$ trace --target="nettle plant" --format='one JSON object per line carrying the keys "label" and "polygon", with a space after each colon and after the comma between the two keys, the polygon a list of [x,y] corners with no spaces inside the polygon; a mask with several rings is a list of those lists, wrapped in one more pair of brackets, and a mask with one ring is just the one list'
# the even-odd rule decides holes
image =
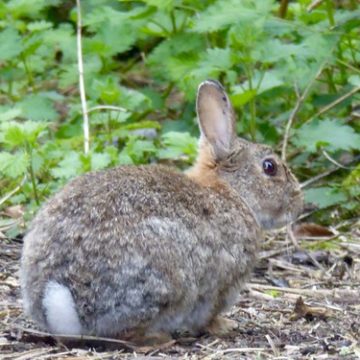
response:
{"label": "nettle plant", "polygon": [[[83,154],[83,119],[78,89],[79,76],[76,37],[77,10],[73,1],[11,0],[0,3],[0,183],[1,205],[24,204],[31,210],[71,178],[83,172],[125,164],[166,162],[185,169],[195,158],[197,130],[194,108],[195,93],[199,83],[208,78],[219,79],[227,88],[238,116],[238,133],[253,140],[278,145],[283,158],[288,160],[302,181],[306,181],[320,174],[335,170],[332,175],[312,184],[306,192],[307,199],[322,207],[334,206],[352,213],[358,211],[360,167],[356,165],[360,148],[359,124],[356,103],[359,99],[360,79],[359,64],[360,60],[358,28],[360,24],[360,11],[357,1],[325,2],[309,10],[310,0],[289,2],[286,11],[279,16],[279,2],[272,0],[187,1],[169,0],[126,1],[114,0],[88,0],[82,2],[82,48],[86,96],[90,122],[90,152]],[[6,195],[20,184],[22,189],[10,197]],[[338,169],[342,163],[347,169]]]}

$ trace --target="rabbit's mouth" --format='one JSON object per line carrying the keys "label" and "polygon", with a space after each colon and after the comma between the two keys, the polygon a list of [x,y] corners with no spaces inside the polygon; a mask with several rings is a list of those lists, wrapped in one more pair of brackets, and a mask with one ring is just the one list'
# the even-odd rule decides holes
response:
{"label": "rabbit's mouth", "polygon": [[274,229],[283,227],[292,222],[296,220],[303,210],[301,206],[295,209],[291,206],[287,206],[286,210],[282,209],[278,209],[277,215],[271,214],[265,215],[263,214],[257,217],[257,221],[264,230]]}
{"label": "rabbit's mouth", "polygon": [[286,225],[289,221],[288,222],[288,217],[284,215],[279,218],[269,217],[271,216],[264,218],[260,219],[260,222],[261,226],[264,230],[268,230],[273,229],[280,228]]}

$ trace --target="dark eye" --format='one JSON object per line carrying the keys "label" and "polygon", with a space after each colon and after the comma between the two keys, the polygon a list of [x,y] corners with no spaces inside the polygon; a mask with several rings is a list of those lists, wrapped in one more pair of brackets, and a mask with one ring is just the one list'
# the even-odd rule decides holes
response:
{"label": "dark eye", "polygon": [[277,172],[277,167],[276,162],[272,159],[265,159],[263,162],[263,169],[266,175],[273,176],[275,176]]}

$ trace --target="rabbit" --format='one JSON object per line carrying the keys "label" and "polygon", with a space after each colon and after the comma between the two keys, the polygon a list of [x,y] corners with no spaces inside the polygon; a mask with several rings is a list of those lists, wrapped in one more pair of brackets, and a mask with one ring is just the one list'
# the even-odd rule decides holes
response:
{"label": "rabbit", "polygon": [[268,146],[250,142],[236,136],[234,111],[222,84],[213,80],[206,80],[199,85],[196,104],[200,131],[199,150],[196,162],[189,170],[183,173],[162,165],[122,166],[108,170],[88,173],[72,180],[40,209],[24,239],[20,273],[24,310],[42,328],[54,334],[118,337],[150,336],[154,334],[166,334],[170,336],[183,332],[196,335],[206,332],[221,336],[236,328],[236,322],[219,315],[234,304],[253,267],[264,230],[282,226],[294,220],[302,212],[303,198],[298,181],[285,164]]}

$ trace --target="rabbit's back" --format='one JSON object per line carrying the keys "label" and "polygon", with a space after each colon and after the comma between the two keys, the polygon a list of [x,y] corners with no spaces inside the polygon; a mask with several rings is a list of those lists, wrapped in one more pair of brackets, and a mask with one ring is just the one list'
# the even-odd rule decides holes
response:
{"label": "rabbit's back", "polygon": [[99,335],[111,335],[142,326],[167,331],[183,328],[201,328],[206,320],[226,306],[227,299],[231,294],[236,283],[242,282],[249,271],[254,258],[259,231],[249,210],[239,198],[223,189],[217,191],[199,185],[184,175],[160,166],[126,166],[104,172],[90,173],[72,181],[39,212],[26,238],[22,266],[22,276],[25,307],[38,321],[46,326],[43,298],[45,289],[49,281],[66,285],[73,297],[83,332],[94,332]]}

